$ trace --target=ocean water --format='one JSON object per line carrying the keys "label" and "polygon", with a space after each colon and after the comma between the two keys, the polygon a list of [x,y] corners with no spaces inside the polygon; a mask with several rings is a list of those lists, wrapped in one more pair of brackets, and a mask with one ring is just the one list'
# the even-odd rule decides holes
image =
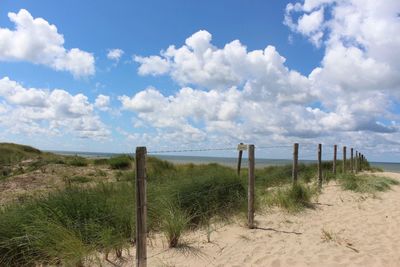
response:
{"label": "ocean water", "polygon": [[[180,156],[172,155],[152,155],[152,156],[178,164],[188,164],[186,163],[203,164],[216,163],[227,166],[233,167],[237,167],[237,158],[221,157]],[[112,157],[118,155],[117,153],[101,153],[85,152],[63,151],[49,151],[57,154],[66,155],[76,155],[89,158],[107,158]],[[256,168],[260,168],[270,166],[283,165],[292,164],[292,160],[288,159],[266,159],[256,158],[255,162]],[[383,170],[391,172],[396,172],[400,173],[400,163],[376,162],[370,162],[371,166],[382,168]],[[316,163],[316,160],[299,160],[298,162],[307,164],[312,163]],[[242,166],[247,165],[247,160],[245,157],[242,161]]]}

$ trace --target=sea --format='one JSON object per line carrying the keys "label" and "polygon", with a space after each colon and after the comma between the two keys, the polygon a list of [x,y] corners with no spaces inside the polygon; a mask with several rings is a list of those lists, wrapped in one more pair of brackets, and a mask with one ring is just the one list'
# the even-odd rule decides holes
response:
{"label": "sea", "polygon": [[[176,164],[185,164],[189,163],[198,164],[202,164],[217,163],[225,166],[234,167],[237,165],[237,158],[223,157],[188,156],[165,155],[151,155],[160,159],[169,161]],[[62,155],[76,155],[88,158],[108,158],[119,155],[118,153],[109,153],[87,152],[63,151],[47,151],[54,153]],[[269,166],[278,166],[292,164],[292,159],[273,159],[255,158],[255,164],[256,168],[261,168]],[[370,166],[378,167],[384,170],[384,171],[400,173],[400,163],[386,162],[370,162]],[[299,160],[300,163],[309,164],[316,163],[316,160]],[[247,160],[245,157],[242,161],[242,165],[247,164]]]}

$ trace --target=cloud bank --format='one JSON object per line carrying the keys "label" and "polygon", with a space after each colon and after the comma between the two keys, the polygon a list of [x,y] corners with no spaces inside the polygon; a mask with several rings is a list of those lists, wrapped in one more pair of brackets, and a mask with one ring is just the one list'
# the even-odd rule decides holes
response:
{"label": "cloud bank", "polygon": [[92,54],[77,48],[67,49],[64,46],[64,39],[63,35],[59,33],[55,25],[50,24],[45,20],[41,18],[33,18],[31,14],[25,9],[21,9],[18,13],[8,12],[9,20],[14,23],[16,29],[12,30],[7,28],[0,28],[0,61],[27,61],[35,64],[39,64],[47,66],[58,71],[68,71],[75,77],[81,77],[93,75],[95,72],[95,61]]}
{"label": "cloud bank", "polygon": [[139,63],[138,74],[155,76],[167,75],[182,88],[170,95],[163,95],[161,90],[150,87],[131,96],[120,96],[122,107],[135,113],[135,120],[158,130],[160,134],[179,132],[184,135],[187,142],[205,141],[221,135],[233,142],[241,141],[262,142],[282,142],[316,137],[320,140],[330,140],[357,143],[362,143],[362,133],[368,133],[377,142],[390,143],[398,131],[399,114],[393,110],[399,100],[400,78],[400,56],[396,48],[400,47],[400,20],[399,15],[400,5],[399,1],[342,1],[315,0],[288,4],[284,22],[294,32],[308,38],[313,45],[325,51],[322,61],[312,72],[306,75],[290,68],[285,64],[286,59],[271,45],[264,49],[249,51],[238,39],[219,47],[213,45],[211,33],[201,30],[188,37],[182,46],[172,45],[161,51],[159,55],[135,56],[134,60]]}
{"label": "cloud bank", "polygon": [[85,95],[81,94],[72,95],[65,90],[57,89],[52,90],[32,88],[26,88],[17,82],[5,77],[0,80],[0,96],[4,99],[0,104],[0,125],[4,127],[8,133],[13,133],[31,135],[39,135],[52,136],[70,134],[82,138],[88,138],[102,140],[106,139],[110,137],[110,131],[95,112],[95,106],[102,109],[107,105],[107,97],[100,95],[93,106]]}

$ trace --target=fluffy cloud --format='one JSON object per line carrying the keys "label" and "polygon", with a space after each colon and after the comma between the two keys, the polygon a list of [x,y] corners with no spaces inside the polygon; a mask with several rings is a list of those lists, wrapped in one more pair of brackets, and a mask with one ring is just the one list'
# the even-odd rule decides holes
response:
{"label": "fluffy cloud", "polygon": [[158,56],[143,57],[139,56],[134,56],[133,58],[136,62],[140,63],[140,66],[138,72],[141,75],[146,75],[150,74],[155,76],[156,75],[161,75],[167,73],[169,69],[169,64],[167,60]]}
{"label": "fluffy cloud", "polygon": [[94,106],[99,109],[103,111],[107,111],[110,110],[110,106],[109,108],[110,102],[110,97],[105,95],[99,94],[95,100],[95,102]]}
{"label": "fluffy cloud", "polygon": [[[202,142],[217,140],[222,136],[231,142],[246,141],[260,144],[281,142],[316,137],[320,140],[332,140],[359,143],[355,133],[368,131],[385,139],[399,130],[397,124],[388,124],[387,120],[398,120],[399,116],[390,110],[395,101],[391,93],[399,86],[397,63],[391,59],[382,60],[383,54],[372,58],[367,44],[351,46],[350,37],[337,37],[333,28],[334,22],[341,23],[346,17],[324,16],[325,12],[335,13],[332,9],[340,7],[339,2],[331,5],[331,1],[308,1],[303,5],[298,3],[289,5],[285,23],[294,30],[308,37],[317,46],[325,44],[326,53],[320,67],[315,68],[308,77],[285,66],[286,59],[278,53],[275,47],[269,46],[262,50],[249,51],[239,40],[235,40],[220,48],[212,44],[212,35],[206,31],[200,31],[187,38],[184,45],[178,48],[172,45],[158,55],[143,57],[136,56],[136,61],[140,64],[138,72],[142,75],[168,75],[183,87],[172,95],[164,95],[155,88],[149,88],[130,96],[125,95],[119,98],[124,110],[130,110],[136,113],[136,123],[156,128],[158,132],[167,134],[177,132],[186,136],[183,140]],[[292,12],[300,13],[298,20],[291,19]],[[392,41],[385,40],[388,46],[392,46]],[[392,57],[398,57],[394,49]]]}
{"label": "fluffy cloud", "polygon": [[[50,90],[31,88],[25,88],[20,84],[15,81],[10,80],[7,76],[0,80],[0,98],[4,98],[3,110],[0,114],[0,123],[8,132],[17,133],[36,134],[57,135],[64,132],[68,132],[80,137],[85,138],[103,139],[108,138],[110,132],[100,119],[94,112],[94,105],[90,103],[85,95],[81,94],[72,95],[66,91],[58,89]],[[101,97],[104,103],[104,97]]]}
{"label": "fluffy cloud", "polygon": [[124,53],[125,52],[121,49],[110,49],[107,54],[107,58],[111,60],[113,60],[117,62],[118,62]]}
{"label": "fluffy cloud", "polygon": [[[400,11],[400,2],[395,0],[381,1],[368,0],[364,1],[325,1],[307,0],[303,3],[289,4],[287,8],[286,20],[292,29],[296,30],[305,36],[313,40],[315,32],[319,32],[324,36],[325,50],[325,55],[321,63],[321,67],[315,69],[310,78],[319,83],[319,87],[333,87],[338,86],[344,89],[353,91],[376,90],[388,90],[397,91],[400,87],[400,56],[396,48],[400,47],[400,20],[398,15]],[[329,14],[324,21],[320,21],[314,25],[312,31],[303,31],[302,18],[309,16],[324,8]],[[297,23],[293,23],[293,17],[300,14],[301,16]]]}
{"label": "fluffy cloud", "polygon": [[0,28],[0,60],[5,61],[28,61],[36,64],[40,64],[48,66],[56,70],[63,71],[69,71],[76,77],[88,76],[95,74],[94,58],[92,54],[81,50],[77,48],[68,49],[64,48],[64,39],[63,35],[59,33],[55,25],[50,24],[45,20],[41,18],[33,18],[31,14],[25,9],[21,9],[18,13],[8,12],[8,17],[15,25],[15,29],[11,30],[7,28]]}

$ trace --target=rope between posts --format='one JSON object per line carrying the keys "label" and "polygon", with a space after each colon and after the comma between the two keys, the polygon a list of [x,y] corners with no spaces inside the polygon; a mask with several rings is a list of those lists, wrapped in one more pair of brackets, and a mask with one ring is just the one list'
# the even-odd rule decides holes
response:
{"label": "rope between posts", "polygon": [[210,148],[194,149],[190,149],[172,150],[158,150],[148,151],[147,154],[154,154],[167,153],[171,153],[188,152],[193,152],[210,151],[228,151],[237,150],[236,146],[235,148],[230,147],[228,148]]}

